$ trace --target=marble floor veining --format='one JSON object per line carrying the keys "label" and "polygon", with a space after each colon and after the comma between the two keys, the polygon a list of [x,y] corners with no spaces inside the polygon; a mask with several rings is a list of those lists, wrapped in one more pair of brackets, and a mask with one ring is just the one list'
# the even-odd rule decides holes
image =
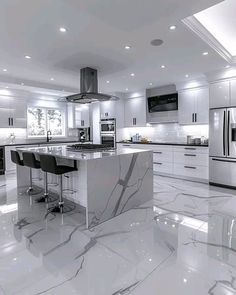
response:
{"label": "marble floor veining", "polygon": [[202,295],[206,294],[215,295],[227,295],[236,294],[236,191],[216,188],[203,184],[157,176],[154,177],[154,196],[153,200],[139,207],[126,212],[89,230],[86,229],[84,212],[80,208],[76,208],[63,216],[50,214],[46,215],[45,205],[34,202],[34,196],[30,198],[26,194],[17,195],[15,175],[0,176],[0,294],[19,295],[53,294],[104,295],[171,295],[175,294],[188,295]]}

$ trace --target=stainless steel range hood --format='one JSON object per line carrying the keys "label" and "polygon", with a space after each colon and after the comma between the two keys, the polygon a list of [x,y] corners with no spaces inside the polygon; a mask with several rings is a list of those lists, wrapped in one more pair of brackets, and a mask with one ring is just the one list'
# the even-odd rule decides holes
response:
{"label": "stainless steel range hood", "polygon": [[98,70],[87,67],[86,68],[82,68],[80,71],[80,89],[81,93],[68,96],[66,99],[69,102],[71,102],[83,104],[99,101],[119,100],[120,99],[116,96],[100,93],[98,91],[98,84],[97,71]]}

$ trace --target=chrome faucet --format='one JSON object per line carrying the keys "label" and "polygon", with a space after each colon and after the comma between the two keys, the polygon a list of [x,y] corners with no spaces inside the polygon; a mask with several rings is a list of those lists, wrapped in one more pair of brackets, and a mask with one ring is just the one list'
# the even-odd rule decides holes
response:
{"label": "chrome faucet", "polygon": [[47,133],[47,142],[49,142],[52,138],[51,134],[52,136],[52,134],[50,130],[48,130]]}

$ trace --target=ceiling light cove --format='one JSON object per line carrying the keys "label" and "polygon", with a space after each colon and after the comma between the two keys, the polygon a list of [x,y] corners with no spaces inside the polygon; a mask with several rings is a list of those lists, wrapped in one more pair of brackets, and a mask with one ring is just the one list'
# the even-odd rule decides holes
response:
{"label": "ceiling light cove", "polygon": [[25,59],[31,59],[31,56],[27,55],[25,55]]}
{"label": "ceiling light cove", "polygon": [[60,27],[59,31],[63,33],[66,33],[67,31],[68,30],[64,27]]}
{"label": "ceiling light cove", "polygon": [[176,30],[177,26],[176,28],[176,25],[172,25],[168,28],[172,31]]}

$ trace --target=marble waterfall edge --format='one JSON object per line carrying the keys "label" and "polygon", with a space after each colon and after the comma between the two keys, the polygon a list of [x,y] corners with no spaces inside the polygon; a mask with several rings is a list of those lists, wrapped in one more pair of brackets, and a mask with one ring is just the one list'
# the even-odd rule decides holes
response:
{"label": "marble waterfall edge", "polygon": [[128,210],[141,205],[150,200],[153,199],[153,156],[151,151],[143,151],[143,152],[121,155],[114,157],[109,157],[105,159],[99,159],[87,162],[87,176],[89,180],[87,204],[88,216],[87,224],[89,228],[95,226]]}

